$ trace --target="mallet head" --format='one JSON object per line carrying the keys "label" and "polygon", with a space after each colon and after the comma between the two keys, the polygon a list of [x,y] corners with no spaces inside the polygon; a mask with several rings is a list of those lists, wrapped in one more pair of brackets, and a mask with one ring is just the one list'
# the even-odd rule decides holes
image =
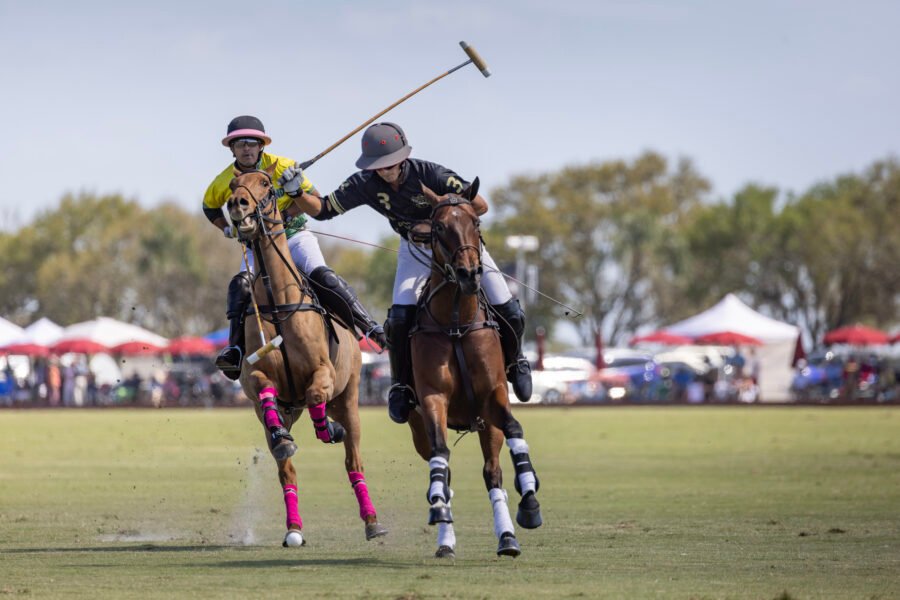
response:
{"label": "mallet head", "polygon": [[475,65],[485,77],[489,77],[491,74],[488,67],[484,61],[473,47],[469,45],[464,41],[460,41],[459,44]]}

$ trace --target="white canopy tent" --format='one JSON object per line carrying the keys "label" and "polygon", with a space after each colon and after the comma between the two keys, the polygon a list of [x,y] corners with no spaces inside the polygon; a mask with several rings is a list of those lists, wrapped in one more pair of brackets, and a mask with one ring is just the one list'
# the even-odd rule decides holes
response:
{"label": "white canopy tent", "polygon": [[744,303],[735,294],[728,294],[716,305],[694,316],[665,328],[667,332],[690,337],[697,337],[708,334],[725,331],[731,331],[756,338],[764,344],[755,351],[760,364],[760,374],[759,378],[760,396],[763,401],[784,401],[790,398],[789,391],[793,373],[792,361],[800,331],[796,326],[781,322],[761,314]]}

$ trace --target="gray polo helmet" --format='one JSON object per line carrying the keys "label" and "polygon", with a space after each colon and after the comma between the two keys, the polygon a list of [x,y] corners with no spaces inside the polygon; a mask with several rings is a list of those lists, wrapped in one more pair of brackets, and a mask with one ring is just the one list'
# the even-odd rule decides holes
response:
{"label": "gray polo helmet", "polygon": [[394,123],[385,122],[372,125],[366,130],[362,138],[362,154],[356,162],[357,168],[365,170],[373,170],[392,166],[405,160],[411,154],[411,148],[402,129]]}

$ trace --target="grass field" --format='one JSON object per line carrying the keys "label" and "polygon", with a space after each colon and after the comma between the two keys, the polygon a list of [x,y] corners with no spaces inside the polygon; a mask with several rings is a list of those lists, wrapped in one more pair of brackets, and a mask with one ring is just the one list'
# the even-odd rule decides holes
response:
{"label": "grass field", "polygon": [[[133,598],[182,597],[284,598],[293,597],[448,598],[900,598],[900,410],[887,408],[647,408],[518,409],[541,481],[544,527],[517,533],[524,553],[518,559],[497,558],[489,502],[482,482],[480,450],[474,437],[463,438],[451,455],[458,548],[456,561],[434,560],[435,532],[426,525],[427,466],[413,452],[407,428],[390,423],[383,409],[364,409],[363,453],[373,500],[390,535],[366,543],[356,503],[343,471],[343,449],[318,443],[306,418],[296,429],[301,510],[308,546],[282,549],[283,505],[271,456],[259,452],[263,438],[251,410],[0,411],[0,597]],[[502,458],[513,508],[512,470],[507,454]]]}

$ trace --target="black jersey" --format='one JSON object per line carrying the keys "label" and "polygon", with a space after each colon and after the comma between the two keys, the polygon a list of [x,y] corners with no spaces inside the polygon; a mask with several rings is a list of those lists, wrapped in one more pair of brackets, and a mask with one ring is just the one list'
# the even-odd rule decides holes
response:
{"label": "black jersey", "polygon": [[411,227],[417,222],[430,219],[431,205],[423,194],[421,183],[439,195],[450,193],[459,194],[468,187],[470,183],[451,170],[436,163],[415,159],[406,159],[401,168],[399,191],[395,190],[373,171],[360,171],[351,176],[322,201],[323,207],[319,215],[313,218],[320,220],[327,220],[362,205],[367,205],[387,217],[393,230],[406,238]]}

